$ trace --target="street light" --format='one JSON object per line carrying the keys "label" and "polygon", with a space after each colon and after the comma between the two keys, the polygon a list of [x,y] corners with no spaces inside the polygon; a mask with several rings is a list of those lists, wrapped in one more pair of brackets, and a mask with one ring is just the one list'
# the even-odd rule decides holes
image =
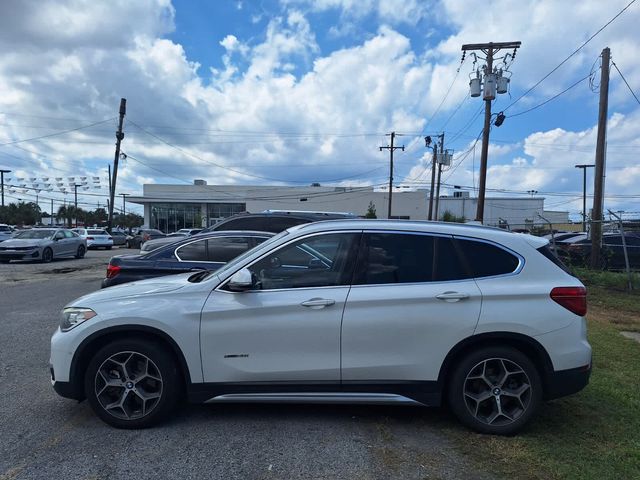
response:
{"label": "street light", "polygon": [[582,220],[583,218],[582,225],[582,231],[586,231],[586,169],[594,167],[596,166],[593,164],[581,164],[579,165],[575,165],[575,168],[580,168],[583,172],[583,201]]}

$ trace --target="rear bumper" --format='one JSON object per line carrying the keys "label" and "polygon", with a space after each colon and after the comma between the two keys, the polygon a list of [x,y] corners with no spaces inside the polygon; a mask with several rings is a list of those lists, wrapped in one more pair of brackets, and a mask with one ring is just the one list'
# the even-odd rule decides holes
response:
{"label": "rear bumper", "polygon": [[549,400],[573,394],[579,392],[588,385],[592,367],[590,362],[589,364],[581,367],[565,370],[555,371],[549,374],[546,380],[545,399]]}

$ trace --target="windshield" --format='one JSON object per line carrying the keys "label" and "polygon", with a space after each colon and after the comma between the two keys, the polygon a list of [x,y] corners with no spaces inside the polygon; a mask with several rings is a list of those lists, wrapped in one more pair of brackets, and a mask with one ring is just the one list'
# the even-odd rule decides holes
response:
{"label": "windshield", "polygon": [[270,245],[278,241],[289,234],[289,232],[285,230],[270,238],[254,248],[249,250],[237,257],[232,260],[228,263],[223,266],[219,269],[214,272],[219,275],[223,275],[230,270],[234,270],[240,264],[248,257],[259,251],[269,251]]}
{"label": "windshield", "polygon": [[50,230],[38,230],[34,229],[30,230],[23,231],[14,236],[15,239],[46,239],[52,237],[56,231]]}

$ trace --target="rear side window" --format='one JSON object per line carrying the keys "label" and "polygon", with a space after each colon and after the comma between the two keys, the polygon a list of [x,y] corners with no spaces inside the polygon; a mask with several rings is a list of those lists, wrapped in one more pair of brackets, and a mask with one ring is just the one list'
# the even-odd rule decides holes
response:
{"label": "rear side window", "polygon": [[364,234],[363,243],[360,252],[356,276],[354,283],[361,285],[407,283],[414,283],[465,279],[470,277],[460,260],[454,247],[451,238],[417,234],[379,233]]}
{"label": "rear side window", "polygon": [[551,249],[549,245],[545,245],[545,246],[538,248],[537,251],[560,268],[567,273],[572,275],[570,271],[558,257],[554,253]]}
{"label": "rear side window", "polygon": [[297,218],[283,217],[275,216],[270,218],[270,222],[269,231],[274,233],[278,233],[291,227],[309,222],[308,220]]}
{"label": "rear side window", "polygon": [[227,262],[248,250],[250,247],[248,238],[244,237],[221,237],[219,238],[210,238],[208,241],[208,253],[209,261],[226,263]]}
{"label": "rear side window", "polygon": [[265,217],[243,217],[223,222],[218,226],[214,227],[214,231],[242,230],[265,231],[271,231],[269,228],[269,219]]}
{"label": "rear side window", "polygon": [[183,261],[207,261],[206,240],[201,240],[187,244],[178,248],[176,252],[176,256]]}
{"label": "rear side window", "polygon": [[520,261],[518,257],[502,248],[492,244],[480,241],[456,238],[456,241],[468,263],[475,278],[486,277],[501,275],[512,273],[518,268]]}

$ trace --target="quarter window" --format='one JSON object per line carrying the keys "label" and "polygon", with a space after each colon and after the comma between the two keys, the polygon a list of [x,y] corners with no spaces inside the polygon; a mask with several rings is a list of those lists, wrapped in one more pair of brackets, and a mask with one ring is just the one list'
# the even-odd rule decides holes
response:
{"label": "quarter window", "polygon": [[221,237],[219,238],[210,238],[208,241],[208,255],[209,261],[216,262],[221,262],[225,263],[250,249],[248,237]]}
{"label": "quarter window", "polygon": [[349,260],[353,257],[356,244],[361,234],[348,233],[320,235],[303,239],[286,246],[268,255],[248,268],[256,280],[256,288],[261,290],[350,285],[354,262]]}
{"label": "quarter window", "polygon": [[450,237],[442,237],[419,234],[377,233],[365,234],[359,256],[358,265],[354,284],[390,284],[458,280],[470,277],[460,260]]}
{"label": "quarter window", "polygon": [[518,267],[520,262],[519,258],[504,249],[492,244],[484,242],[457,238],[456,241],[468,263],[475,278],[493,276],[513,273]]}

